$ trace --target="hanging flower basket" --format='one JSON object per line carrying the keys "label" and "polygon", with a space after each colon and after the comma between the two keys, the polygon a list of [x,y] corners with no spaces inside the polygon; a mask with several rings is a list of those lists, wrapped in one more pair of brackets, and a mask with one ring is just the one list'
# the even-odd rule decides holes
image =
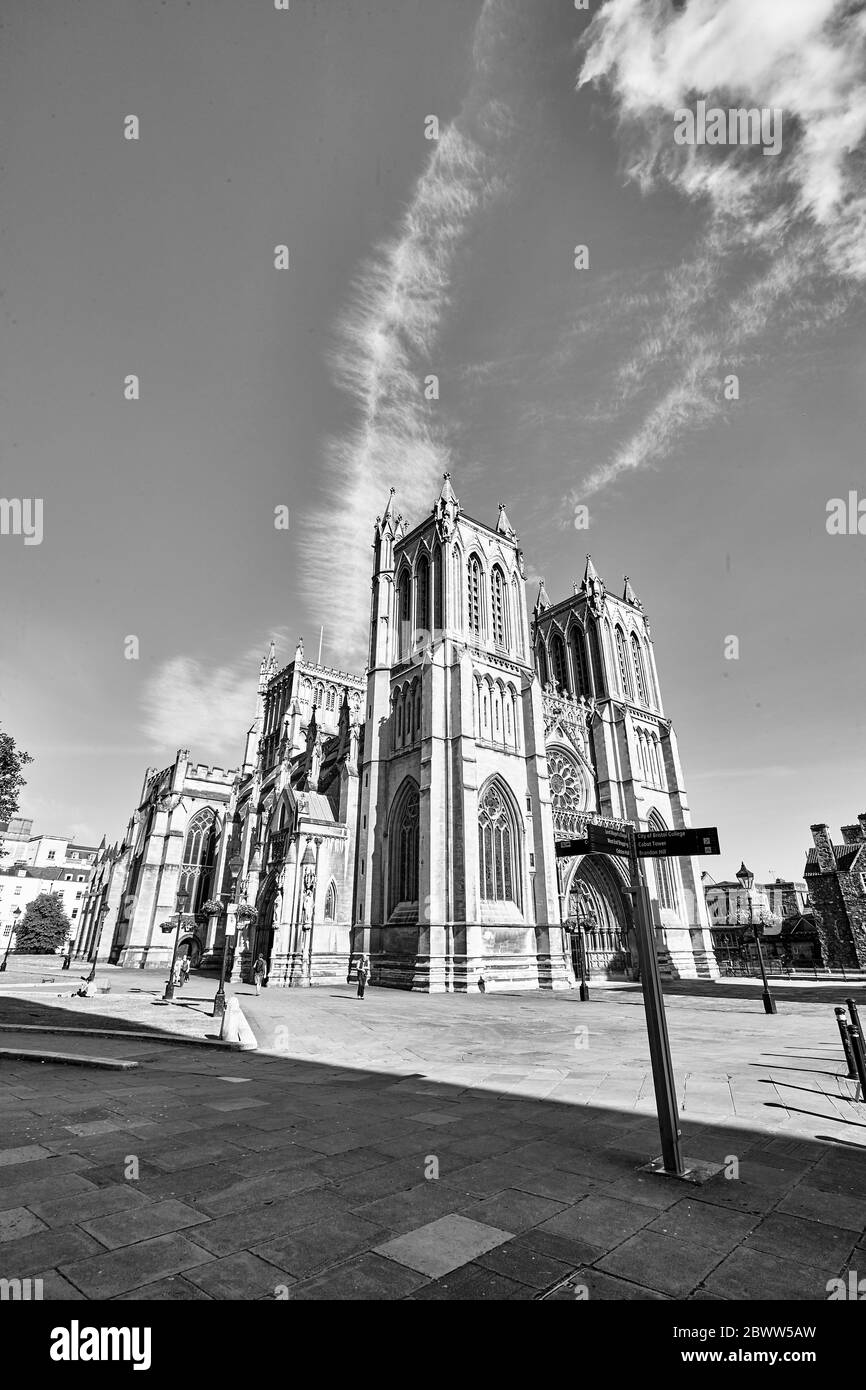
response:
{"label": "hanging flower basket", "polygon": [[201,906],[199,910],[201,914],[210,915],[219,914],[223,909],[223,905],[220,900],[213,898],[205,901]]}
{"label": "hanging flower basket", "polygon": [[237,916],[238,920],[251,922],[255,920],[257,916],[256,909],[250,905],[242,902],[238,907],[237,912]]}

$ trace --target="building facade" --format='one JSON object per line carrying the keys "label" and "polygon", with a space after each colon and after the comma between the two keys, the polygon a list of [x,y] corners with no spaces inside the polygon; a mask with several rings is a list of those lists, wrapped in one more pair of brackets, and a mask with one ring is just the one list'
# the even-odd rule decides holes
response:
{"label": "building facade", "polygon": [[866,813],[861,813],[855,823],[841,827],[842,843],[833,845],[827,824],[811,825],[814,847],[808,851],[804,874],[813,906],[824,963],[830,968],[866,969]]}
{"label": "building facade", "polygon": [[[589,558],[582,582],[566,600],[552,604],[542,583],[533,611],[528,611],[524,553],[503,505],[491,526],[465,514],[447,475],[430,514],[410,529],[396,510],[393,490],[375,525],[368,666],[363,675],[308,662],[300,643],[292,663],[278,670],[273,644],[261,665],[254,716],[238,771],[193,767],[184,751],[171,769],[146,775],[142,798],[111,871],[124,882],[109,958],[121,963],[164,964],[171,950],[161,927],[177,912],[177,891],[189,890],[183,946],[208,965],[230,953],[229,978],[248,973],[259,953],[268,961],[270,986],[303,986],[347,977],[361,952],[371,955],[373,983],[422,991],[572,987],[580,932],[591,971],[624,975],[636,962],[628,864],[608,855],[557,858],[556,841],[581,837],[588,823],[655,829],[688,827],[689,809],[673,726],[662,706],[649,623],[628,579],[621,599],[609,593]],[[655,861],[647,870],[660,961],[665,974],[686,977],[717,974],[704,903],[694,860]]]}

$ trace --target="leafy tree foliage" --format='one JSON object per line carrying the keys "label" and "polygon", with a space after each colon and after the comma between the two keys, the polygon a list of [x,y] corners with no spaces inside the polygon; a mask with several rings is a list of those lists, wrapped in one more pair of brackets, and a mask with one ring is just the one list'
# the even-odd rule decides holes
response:
{"label": "leafy tree foliage", "polygon": [[[0,730],[0,823],[6,822],[17,813],[20,788],[26,783],[21,771],[25,765],[33,761],[30,755],[17,747],[11,735]],[[2,834],[0,835],[0,856],[3,852]]]}
{"label": "leafy tree foliage", "polygon": [[44,891],[28,905],[16,935],[16,951],[39,954],[55,953],[66,941],[71,931],[71,925],[64,909],[62,900],[59,895]]}

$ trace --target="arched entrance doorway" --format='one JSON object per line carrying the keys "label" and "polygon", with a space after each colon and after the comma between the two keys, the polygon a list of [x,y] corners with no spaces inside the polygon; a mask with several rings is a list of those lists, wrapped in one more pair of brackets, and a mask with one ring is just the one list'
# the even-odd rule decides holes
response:
{"label": "arched entrance doorway", "polygon": [[[630,901],[625,891],[627,884],[615,861],[603,854],[588,854],[576,861],[565,882],[564,903],[564,920],[569,926],[578,927],[584,934],[587,967],[590,975],[626,976],[633,965],[630,943],[632,916]],[[579,972],[579,940],[576,930],[569,934],[575,971]]]}
{"label": "arched entrance doorway", "polygon": [[271,871],[260,894],[257,909],[257,915],[251,945],[251,961],[255,961],[259,955],[263,956],[270,972],[275,932],[274,915],[276,892],[276,875]]}

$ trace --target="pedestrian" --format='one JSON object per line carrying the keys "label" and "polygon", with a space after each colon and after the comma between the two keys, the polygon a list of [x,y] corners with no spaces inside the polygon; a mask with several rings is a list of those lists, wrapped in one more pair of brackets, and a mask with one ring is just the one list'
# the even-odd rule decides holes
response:
{"label": "pedestrian", "polygon": [[182,985],[181,961],[178,958],[175,962],[172,968],[171,977],[173,986],[177,988]]}
{"label": "pedestrian", "polygon": [[180,974],[180,983],[182,985],[188,982],[191,965],[191,957],[187,954],[181,959]]}
{"label": "pedestrian", "polygon": [[358,985],[357,998],[364,998],[365,988],[370,972],[370,963],[369,956],[363,955],[359,963],[357,971]]}
{"label": "pedestrian", "polygon": [[267,964],[261,952],[254,963],[253,976],[256,994],[258,995],[267,974]]}

